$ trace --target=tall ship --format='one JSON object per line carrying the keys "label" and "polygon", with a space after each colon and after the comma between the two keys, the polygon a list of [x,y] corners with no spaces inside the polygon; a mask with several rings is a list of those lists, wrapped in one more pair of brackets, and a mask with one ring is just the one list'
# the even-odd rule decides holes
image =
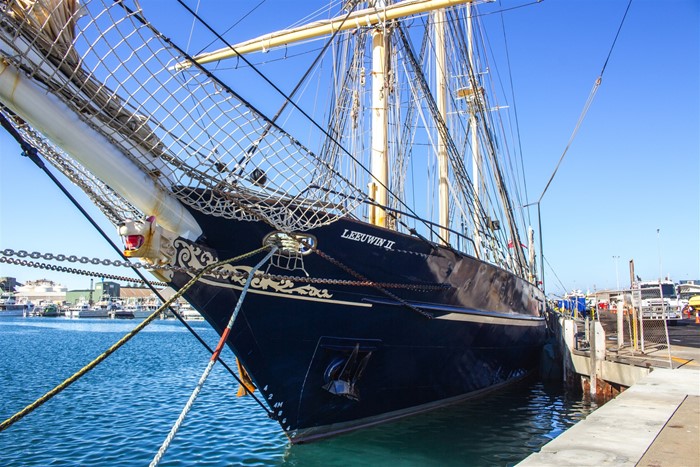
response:
{"label": "tall ship", "polygon": [[[243,292],[247,292],[225,343],[235,354],[249,390],[257,390],[292,443],[307,442],[415,414],[499,389],[524,377],[536,367],[547,332],[544,293],[538,285],[534,237],[523,202],[522,163],[508,106],[491,91],[501,87],[478,11],[499,6],[463,0],[420,0],[325,3],[302,23],[268,32],[264,18],[255,24],[256,34],[243,38],[218,28],[182,1],[165,8],[162,2],[95,0],[3,0],[0,21],[0,98],[3,127],[83,190],[118,230],[127,256],[149,263],[156,277],[178,291],[222,335]],[[247,15],[245,2],[236,2],[226,14],[209,12],[209,19]],[[298,9],[315,6],[302,1]]]}

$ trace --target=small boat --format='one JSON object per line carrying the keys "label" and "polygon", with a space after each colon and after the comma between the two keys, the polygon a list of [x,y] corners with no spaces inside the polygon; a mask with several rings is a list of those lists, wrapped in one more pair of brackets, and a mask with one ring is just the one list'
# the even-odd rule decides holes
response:
{"label": "small boat", "polygon": [[136,303],[131,303],[124,306],[123,310],[127,313],[131,313],[132,317],[136,319],[144,319],[151,315],[155,311],[160,307],[153,303],[144,303],[138,302]]}
{"label": "small boat", "polygon": [[40,311],[35,315],[42,317],[58,317],[62,315],[58,306],[52,303],[53,304],[48,304],[41,306]]}
{"label": "small boat", "polygon": [[116,319],[134,319],[135,317],[134,313],[132,310],[124,308],[120,308],[113,311],[113,318]]}
{"label": "small boat", "polygon": [[67,316],[74,319],[83,318],[110,318],[108,307],[98,306],[91,306],[85,299],[81,299],[73,306],[69,307]]}
{"label": "small boat", "polygon": [[195,308],[188,304],[186,304],[179,307],[178,311],[182,318],[186,320],[204,320],[204,318]]}
{"label": "small boat", "polygon": [[104,307],[95,306],[80,310],[78,314],[78,318],[99,318],[101,319],[110,318],[110,311]]}
{"label": "small boat", "polygon": [[0,295],[0,318],[5,317],[23,317],[27,309],[25,304],[18,303],[16,299],[15,294],[10,292],[2,292]]}

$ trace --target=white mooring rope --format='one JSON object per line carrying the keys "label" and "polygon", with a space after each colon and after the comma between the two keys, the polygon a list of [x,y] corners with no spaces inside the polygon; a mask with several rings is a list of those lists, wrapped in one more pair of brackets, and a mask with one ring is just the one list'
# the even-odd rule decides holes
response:
{"label": "white mooring rope", "polygon": [[162,457],[168,448],[191,408],[221,352],[242,305],[245,296],[256,271],[266,263],[273,254],[277,251],[277,247],[273,246],[266,256],[251,270],[241,293],[233,313],[226,328],[222,334],[218,344],[208,364],[176,422],[173,426],[151,463],[149,467],[154,467],[158,465]]}

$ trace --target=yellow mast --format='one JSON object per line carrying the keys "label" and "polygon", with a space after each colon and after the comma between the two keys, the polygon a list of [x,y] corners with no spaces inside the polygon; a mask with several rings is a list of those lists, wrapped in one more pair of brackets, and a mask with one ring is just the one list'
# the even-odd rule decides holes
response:
{"label": "yellow mast", "polygon": [[[289,44],[332,34],[338,30],[342,31],[362,27],[366,27],[375,25],[404,17],[473,2],[475,0],[407,0],[402,2],[389,5],[383,8],[368,8],[334,18],[311,23],[300,27],[269,33],[219,50],[205,53],[192,57],[197,63],[202,64],[250,53],[262,51]],[[187,68],[192,64],[188,61],[177,64],[175,68]]]}
{"label": "yellow mast", "polygon": [[[438,10],[433,13],[434,31],[436,87],[436,104],[440,115],[443,121],[447,123],[447,78],[445,32],[445,10]],[[448,159],[446,138],[442,131],[438,131],[437,140],[438,180],[439,230],[440,242],[444,245],[449,245],[449,231],[447,227],[449,223]]]}
{"label": "yellow mast", "polygon": [[[474,205],[478,206],[481,201],[481,174],[482,168],[480,151],[479,150],[477,112],[478,102],[481,98],[481,90],[478,85],[475,73],[472,14],[471,5],[467,5],[467,13],[468,61],[470,73],[472,77],[471,82],[472,93],[469,108],[469,122],[471,137],[472,161],[472,181],[474,193]],[[476,257],[481,259],[481,234],[478,227],[479,226],[477,210],[475,209],[473,215],[474,230],[472,235],[474,243]]]}
{"label": "yellow mast", "polygon": [[389,167],[388,160],[388,110],[389,90],[387,84],[387,52],[388,46],[385,28],[378,27],[373,30],[372,35],[372,95],[371,124],[372,131],[371,148],[371,164],[370,169],[372,177],[369,183],[369,196],[378,205],[370,205],[369,214],[369,222],[374,225],[387,228],[386,217],[386,210],[380,207],[388,205],[388,195],[387,191]]}

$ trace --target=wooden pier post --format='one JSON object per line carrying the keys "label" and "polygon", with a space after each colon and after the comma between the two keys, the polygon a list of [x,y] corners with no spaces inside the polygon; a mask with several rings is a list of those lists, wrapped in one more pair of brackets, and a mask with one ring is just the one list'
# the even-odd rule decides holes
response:
{"label": "wooden pier post", "polygon": [[602,368],[606,353],[605,340],[605,333],[601,323],[592,319],[589,324],[589,337],[590,349],[589,353],[590,363],[590,394],[593,399],[597,398],[598,392],[599,380],[602,389],[606,384],[603,379]]}
{"label": "wooden pier post", "polygon": [[562,363],[562,375],[564,384],[568,387],[572,385],[576,375],[574,366],[571,357],[573,351],[575,347],[575,336],[576,330],[575,321],[561,317],[560,322],[563,328],[563,343],[564,345]]}

